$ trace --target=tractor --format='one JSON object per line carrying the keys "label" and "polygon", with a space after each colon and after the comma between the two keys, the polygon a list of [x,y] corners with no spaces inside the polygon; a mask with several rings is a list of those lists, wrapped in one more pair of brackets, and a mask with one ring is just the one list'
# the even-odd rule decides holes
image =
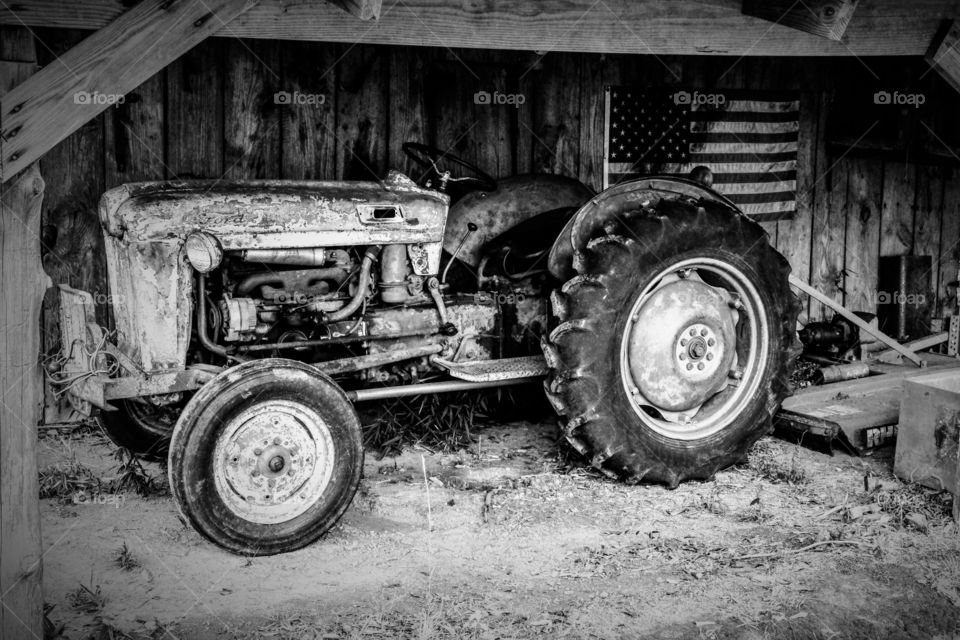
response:
{"label": "tractor", "polygon": [[380,181],[170,181],[127,184],[105,192],[99,204],[115,329],[108,331],[95,322],[93,295],[60,284],[61,355],[51,369],[52,381],[78,412],[94,416],[115,444],[145,458],[166,459],[172,495],[184,519],[211,542],[238,554],[264,555],[290,551],[313,543],[333,526],[350,505],[362,476],[364,452],[356,402],[540,382],[567,441],[596,468],[621,481],[675,485],[687,479],[705,479],[741,459],[752,444],[771,428],[771,417],[789,390],[789,369],[800,350],[795,328],[799,305],[788,286],[789,264],[770,244],[766,232],[702,179],[648,176],[596,193],[575,179],[541,174],[496,180],[475,165],[434,147],[408,141],[402,149],[424,172],[416,181],[394,170]]}

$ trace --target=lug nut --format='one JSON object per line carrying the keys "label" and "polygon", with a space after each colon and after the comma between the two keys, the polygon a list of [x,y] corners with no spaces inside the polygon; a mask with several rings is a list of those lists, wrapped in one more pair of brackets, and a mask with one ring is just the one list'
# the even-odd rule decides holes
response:
{"label": "lug nut", "polygon": [[713,359],[713,353],[707,353],[706,358],[708,361]]}
{"label": "lug nut", "polygon": [[709,338],[707,342],[708,346],[713,346],[717,343],[716,342],[714,338]]}
{"label": "lug nut", "polygon": [[253,452],[254,454],[254,455],[258,456],[262,454],[262,449],[258,448],[255,448]]}
{"label": "lug nut", "polygon": [[277,437],[276,437],[273,442],[274,444],[279,446],[281,443],[281,438]]}
{"label": "lug nut", "polygon": [[689,341],[685,338],[684,338],[680,340],[680,345],[682,346],[686,346],[688,342]]}
{"label": "lug nut", "polygon": [[693,365],[692,363],[688,363],[686,366],[687,370],[691,370],[693,369]]}
{"label": "lug nut", "polygon": [[295,475],[295,471],[291,468],[292,469],[288,470],[287,475],[291,477]]}
{"label": "lug nut", "polygon": [[739,380],[743,377],[743,373],[741,370],[737,369],[732,369],[729,374],[731,378]]}
{"label": "lug nut", "polygon": [[252,477],[258,477],[260,476],[260,472],[256,469],[251,472]]}
{"label": "lug nut", "polygon": [[686,355],[685,353],[680,353],[679,355],[679,359],[681,360],[685,360],[687,356]]}
{"label": "lug nut", "polygon": [[701,336],[707,336],[708,334],[708,330],[705,328],[703,328],[700,333]]}
{"label": "lug nut", "polygon": [[705,365],[702,362],[697,365],[698,370],[703,370]]}
{"label": "lug nut", "polygon": [[696,332],[697,333],[695,328],[691,328],[689,331],[689,335],[692,336],[696,336]]}

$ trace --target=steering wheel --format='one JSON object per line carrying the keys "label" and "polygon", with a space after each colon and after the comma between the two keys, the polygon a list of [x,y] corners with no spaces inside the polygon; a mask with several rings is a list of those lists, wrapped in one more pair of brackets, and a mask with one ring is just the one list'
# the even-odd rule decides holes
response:
{"label": "steering wheel", "polygon": [[[444,191],[450,186],[456,185],[467,190],[474,189],[485,191],[493,191],[498,187],[495,179],[475,165],[457,156],[433,146],[415,142],[406,142],[401,146],[404,153],[417,164],[428,169],[427,178],[424,186]],[[450,172],[442,167],[448,163],[458,166],[473,174],[460,177],[452,177]]]}

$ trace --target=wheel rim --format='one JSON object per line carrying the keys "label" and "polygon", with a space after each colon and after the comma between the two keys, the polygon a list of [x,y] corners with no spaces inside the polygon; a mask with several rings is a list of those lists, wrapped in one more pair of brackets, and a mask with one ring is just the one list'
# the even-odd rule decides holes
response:
{"label": "wheel rim", "polygon": [[249,521],[261,524],[277,524],[291,520],[304,513],[320,499],[331,480],[335,460],[333,439],[327,425],[314,410],[298,402],[276,400],[257,404],[243,411],[229,421],[216,443],[213,460],[215,487],[220,497],[231,511]]}
{"label": "wheel rim", "polygon": [[170,437],[174,428],[180,411],[179,407],[149,405],[143,402],[125,401],[124,404],[127,414],[136,425],[143,430],[161,437]]}
{"label": "wheel rim", "polygon": [[718,259],[704,257],[683,260],[658,273],[639,295],[630,311],[622,339],[620,358],[621,379],[635,413],[644,425],[667,437],[684,440],[708,437],[728,426],[743,410],[758,390],[769,350],[769,330],[765,306],[755,286],[739,268]]}

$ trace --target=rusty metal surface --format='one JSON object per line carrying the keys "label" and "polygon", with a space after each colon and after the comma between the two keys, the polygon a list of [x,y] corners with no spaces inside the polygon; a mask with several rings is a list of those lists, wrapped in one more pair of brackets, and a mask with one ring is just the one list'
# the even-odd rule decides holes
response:
{"label": "rusty metal surface", "polygon": [[[463,240],[463,245],[457,257],[465,263],[474,267],[479,264],[481,249],[485,244],[520,223],[542,213],[580,206],[594,194],[587,186],[574,179],[556,175],[535,174],[514,177],[500,180],[497,189],[491,192],[478,191],[468,194],[450,208],[443,248],[451,254]],[[477,230],[467,236],[468,223],[477,224]],[[545,238],[545,247],[553,240]]]}
{"label": "rusty metal surface", "polygon": [[960,471],[958,467],[960,432],[960,369],[917,376],[903,382],[903,398],[901,402],[894,470],[899,477],[934,489],[950,491],[955,495],[955,504],[960,498]]}
{"label": "rusty metal surface", "polygon": [[[225,250],[321,247],[441,241],[448,202],[447,195],[419,187],[401,174],[392,173],[388,180],[381,182],[306,181],[259,181],[225,182],[216,181],[152,182],[127,184],[105,192],[100,205],[101,222],[106,235],[132,242],[168,242],[183,238],[194,230],[208,230],[216,236]],[[397,217],[377,217],[379,208],[396,210]]]}
{"label": "rusty metal surface", "polygon": [[566,280],[574,275],[573,264],[575,254],[586,246],[586,242],[607,222],[613,217],[663,199],[689,198],[720,203],[739,211],[733,203],[722,195],[698,182],[685,178],[669,176],[651,176],[623,183],[609,188],[592,198],[580,208],[556,239],[549,255],[548,266],[551,273],[560,280]]}

